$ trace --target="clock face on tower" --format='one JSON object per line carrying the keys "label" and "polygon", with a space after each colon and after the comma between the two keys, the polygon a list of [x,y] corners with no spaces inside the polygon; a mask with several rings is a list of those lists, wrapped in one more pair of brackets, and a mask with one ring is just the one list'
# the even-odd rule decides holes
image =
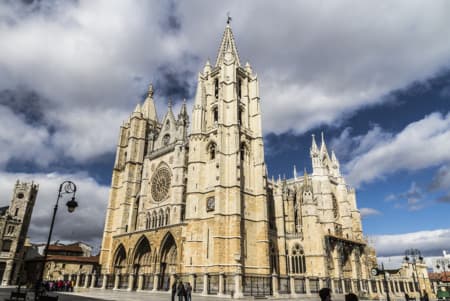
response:
{"label": "clock face on tower", "polygon": [[171,180],[171,176],[170,172],[167,167],[160,167],[162,168],[157,169],[152,178],[151,183],[151,193],[152,197],[155,202],[160,202],[164,200],[167,196],[170,188]]}

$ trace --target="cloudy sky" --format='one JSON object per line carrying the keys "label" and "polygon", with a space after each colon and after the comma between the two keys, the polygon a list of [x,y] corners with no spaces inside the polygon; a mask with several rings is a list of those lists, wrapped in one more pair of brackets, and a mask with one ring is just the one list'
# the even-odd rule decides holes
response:
{"label": "cloudy sky", "polygon": [[447,219],[450,208],[450,33],[450,1],[292,1],[288,2],[266,1],[60,1],[4,0],[0,5],[0,205],[8,205],[15,179],[33,180],[41,185],[29,235],[34,242],[45,240],[59,183],[69,178],[78,184],[79,210],[70,215],[62,210],[58,211],[54,239],[86,241],[98,246],[100,242],[119,126],[142,99],[150,82],[154,83],[158,113],[162,118],[170,97],[178,108],[183,98],[192,103],[197,75],[208,58],[214,61],[229,11],[232,17],[232,26],[241,60],[250,62],[260,80],[266,155],[270,175],[291,177],[293,168],[311,170],[309,155],[311,135],[324,132],[329,149],[335,150],[348,183],[357,188],[358,204],[363,215],[363,228],[382,257],[401,255],[406,248],[417,247],[426,255],[440,254],[442,249],[450,249],[450,227]]}

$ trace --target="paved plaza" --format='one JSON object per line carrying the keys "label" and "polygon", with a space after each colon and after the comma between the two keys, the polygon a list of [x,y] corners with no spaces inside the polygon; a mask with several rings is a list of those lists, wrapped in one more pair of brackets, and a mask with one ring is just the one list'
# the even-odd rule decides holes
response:
{"label": "paved plaza", "polygon": [[[113,290],[87,289],[81,288],[72,293],[61,292],[49,294],[51,295],[58,295],[60,301],[84,301],[107,300],[130,301],[170,301],[171,299],[170,293],[166,292],[129,292],[125,290]],[[193,294],[192,299],[194,301],[201,301],[214,300],[216,301],[225,300],[229,301],[233,299],[228,297],[208,296],[202,296],[198,294]],[[17,289],[13,287],[6,288],[0,288],[0,300],[4,300],[10,296],[10,292]],[[304,300],[319,301],[318,297],[304,297],[300,298],[280,298],[280,300],[290,301],[291,300]],[[32,291],[28,291],[27,300],[32,301],[34,295]],[[238,300],[254,300],[253,296]],[[344,298],[333,298],[333,301],[342,300]],[[274,300],[278,298],[269,297],[269,299]]]}
{"label": "paved plaza", "polygon": [[[131,292],[124,290],[105,290],[94,288],[93,289],[79,288],[72,293],[60,292],[51,293],[50,295],[58,295],[60,301],[95,301],[99,300],[130,301],[170,301],[171,297],[169,292],[151,292],[147,291],[137,292]],[[267,300],[271,300],[296,301],[300,300],[311,301],[318,301],[320,300],[318,296],[305,296],[291,297],[288,295],[277,298],[268,295]],[[199,294],[193,294],[192,299],[194,301],[226,301],[234,300],[229,297],[209,296],[203,296]],[[10,292],[18,288],[12,287],[7,287],[5,288],[0,288],[0,301],[10,297]],[[342,295],[332,295],[332,301],[344,301],[344,296]],[[403,296],[392,296],[390,301],[404,301]],[[32,291],[28,291],[27,300],[32,301],[34,295]],[[255,300],[256,298],[249,296],[238,300]],[[377,301],[385,301],[385,299],[377,299]]]}

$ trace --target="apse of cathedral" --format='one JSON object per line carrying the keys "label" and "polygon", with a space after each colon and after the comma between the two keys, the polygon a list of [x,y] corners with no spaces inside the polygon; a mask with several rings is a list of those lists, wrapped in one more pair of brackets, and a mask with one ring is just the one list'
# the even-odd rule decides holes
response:
{"label": "apse of cathedral", "polygon": [[153,85],[149,86],[145,101],[138,105],[121,127],[112,179],[100,258],[105,286],[124,287],[131,285],[142,289],[167,290],[176,278],[191,282],[195,292],[210,290],[225,294],[233,293],[235,297],[246,292],[259,281],[259,289],[268,290],[266,294],[292,289],[313,292],[326,285],[342,292],[344,286],[367,290],[370,268],[376,265],[375,253],[363,237],[360,214],[356,202],[355,191],[344,182],[335,153],[327,150],[323,135],[318,146],[313,135],[310,150],[312,173],[305,172],[290,179],[269,180],[265,162],[258,78],[249,63],[241,63],[231,28],[227,23],[214,65],[208,61],[200,72],[192,112],[189,117],[184,101],[179,112],[174,112],[170,103],[162,120],[156,112]]}

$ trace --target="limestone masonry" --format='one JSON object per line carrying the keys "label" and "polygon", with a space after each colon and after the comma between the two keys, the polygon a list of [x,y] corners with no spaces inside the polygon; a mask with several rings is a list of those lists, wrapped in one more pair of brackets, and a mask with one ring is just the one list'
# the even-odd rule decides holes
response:
{"label": "limestone masonry", "polygon": [[[170,104],[163,120],[158,119],[154,102],[152,84],[143,105],[139,104],[120,130],[100,256],[101,272],[98,285],[107,288],[123,288],[143,290],[167,290],[175,279],[191,282],[195,291],[206,294],[251,295],[304,294],[316,293],[321,287],[328,286],[336,293],[357,292],[361,294],[375,294],[384,292],[379,280],[370,274],[372,267],[376,266],[376,255],[363,236],[360,213],[357,206],[354,188],[349,187],[340,173],[339,162],[334,152],[329,153],[322,135],[318,146],[313,136],[310,151],[312,163],[312,174],[303,172],[291,179],[269,180],[265,161],[258,79],[249,63],[241,64],[230,25],[225,28],[215,64],[208,61],[198,76],[198,84],[192,114],[189,118],[185,102],[176,117]],[[410,276],[398,281],[408,287],[412,281]]]}

